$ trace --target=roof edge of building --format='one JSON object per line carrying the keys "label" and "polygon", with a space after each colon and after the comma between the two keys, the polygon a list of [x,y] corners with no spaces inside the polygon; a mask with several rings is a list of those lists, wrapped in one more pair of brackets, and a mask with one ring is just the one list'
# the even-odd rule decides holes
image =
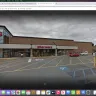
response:
{"label": "roof edge of building", "polygon": [[7,27],[3,25],[0,25],[0,27],[4,27],[13,37],[13,34],[9,31]]}
{"label": "roof edge of building", "polygon": [[75,41],[73,42],[80,43],[92,43],[94,42],[89,42],[79,41]]}
{"label": "roof edge of building", "polygon": [[38,37],[34,37],[22,36],[14,36],[12,37],[16,37],[20,38],[18,37],[23,38],[33,38],[44,39],[57,40],[64,40],[69,41],[73,41],[75,40],[68,39],[64,39],[52,38],[48,38]]}

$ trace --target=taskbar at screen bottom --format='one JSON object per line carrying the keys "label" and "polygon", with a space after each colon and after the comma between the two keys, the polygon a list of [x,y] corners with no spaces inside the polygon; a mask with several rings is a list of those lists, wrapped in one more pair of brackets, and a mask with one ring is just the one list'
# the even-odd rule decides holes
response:
{"label": "taskbar at screen bottom", "polygon": [[14,96],[15,94],[15,96],[19,95],[22,96],[20,95],[27,96],[44,96],[48,95],[53,96],[62,96],[63,95],[68,96],[72,95],[70,96],[83,96],[90,95],[91,96],[96,95],[96,90],[79,90],[81,89],[76,90],[72,89],[72,90],[67,89],[69,90],[44,90],[46,89],[38,90],[32,90],[34,89],[30,90],[23,90],[25,89],[18,90],[20,89],[12,90],[6,90],[2,89],[4,90],[0,90],[0,96],[10,96],[10,95]]}

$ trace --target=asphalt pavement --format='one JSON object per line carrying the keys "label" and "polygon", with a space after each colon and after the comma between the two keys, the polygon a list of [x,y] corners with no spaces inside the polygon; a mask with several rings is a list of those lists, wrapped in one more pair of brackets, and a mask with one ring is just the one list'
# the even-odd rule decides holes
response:
{"label": "asphalt pavement", "polygon": [[[85,72],[85,76],[88,77],[89,82],[91,80],[92,82],[93,78],[92,78],[93,76],[95,80],[96,79],[94,73],[95,75],[95,71],[96,71],[93,65],[93,57],[92,55],[76,57],[71,57],[64,55],[63,56],[59,56],[45,57],[30,58],[26,57],[22,58],[9,59],[1,60],[0,58],[0,83],[2,86],[5,85],[10,86],[10,84],[13,84],[15,86],[22,84],[23,85],[28,85],[30,87],[34,86],[37,87],[45,87],[59,85],[57,84],[64,86],[68,84],[74,86],[74,84],[78,78],[81,80],[80,83],[83,79],[83,83],[85,82],[83,70],[84,68]],[[72,74],[73,70],[76,70],[74,71],[76,75],[75,76],[75,82],[74,79],[72,77],[74,73],[73,72]],[[92,72],[93,69],[93,74]]]}

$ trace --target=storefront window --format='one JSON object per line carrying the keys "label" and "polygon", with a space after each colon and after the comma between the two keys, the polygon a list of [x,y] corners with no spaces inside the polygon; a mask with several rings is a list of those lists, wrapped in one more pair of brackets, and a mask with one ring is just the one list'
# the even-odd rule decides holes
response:
{"label": "storefront window", "polygon": [[4,50],[0,49],[0,58],[4,57],[3,56],[3,51]]}
{"label": "storefront window", "polygon": [[43,50],[44,54],[46,51],[47,50]]}
{"label": "storefront window", "polygon": [[3,53],[5,58],[11,57],[11,49],[3,49]]}
{"label": "storefront window", "polygon": [[0,37],[0,44],[3,44],[3,32],[1,32],[2,34]]}
{"label": "storefront window", "polygon": [[40,56],[50,56],[55,55],[55,49],[33,49],[33,56],[39,57]]}

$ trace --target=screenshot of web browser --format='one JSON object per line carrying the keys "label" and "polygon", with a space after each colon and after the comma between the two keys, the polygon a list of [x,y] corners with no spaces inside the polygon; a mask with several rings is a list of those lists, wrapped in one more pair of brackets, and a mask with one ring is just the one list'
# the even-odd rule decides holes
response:
{"label": "screenshot of web browser", "polygon": [[63,95],[88,95],[93,96],[91,95],[96,95],[96,90],[90,90],[96,88],[96,28],[95,24],[96,20],[96,2],[91,0],[0,0],[0,89],[0,96],[5,95],[34,95],[32,96],[39,95],[48,95],[52,96],[54,95],[58,96]]}
{"label": "screenshot of web browser", "polygon": [[[96,15],[94,12],[78,11],[0,11],[0,86],[2,87],[6,86],[11,87],[11,86],[20,87],[26,86],[30,88],[44,88],[54,87],[71,88],[78,88],[82,87],[84,88],[89,85],[92,84],[95,86],[96,79],[95,74],[96,74],[95,63],[96,55],[94,54],[96,50],[95,25],[95,19]],[[60,91],[56,90],[57,94],[61,94]],[[40,91],[37,91],[38,94],[40,94]],[[42,91],[42,94],[45,94],[44,91]],[[79,94],[79,90],[77,93]],[[54,95],[54,90],[53,93]],[[63,90],[62,93],[63,95]]]}

